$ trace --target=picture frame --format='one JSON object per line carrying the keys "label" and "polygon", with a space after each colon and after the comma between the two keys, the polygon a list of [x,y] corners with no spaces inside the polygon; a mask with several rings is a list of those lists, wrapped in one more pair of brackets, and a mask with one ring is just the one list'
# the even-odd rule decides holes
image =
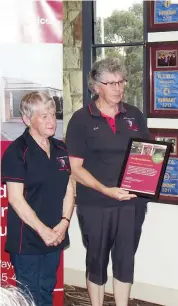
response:
{"label": "picture frame", "polygon": [[153,128],[149,128],[153,140],[159,140],[168,142],[169,140],[173,145],[170,154],[164,177],[162,184],[158,201],[161,203],[171,204],[178,205],[178,129],[167,129]]}
{"label": "picture frame", "polygon": [[117,186],[137,195],[141,197],[146,197],[152,200],[157,200],[161,189],[162,183],[167,165],[168,160],[172,145],[170,142],[159,141],[153,140],[147,140],[139,138],[131,138],[128,145],[125,156],[121,171],[119,177]]}
{"label": "picture frame", "polygon": [[149,32],[172,31],[176,31],[178,28],[178,3],[172,3],[172,1],[159,1],[155,0],[157,1],[147,1],[147,31]]}
{"label": "picture frame", "polygon": [[156,42],[154,43],[148,43],[146,51],[147,61],[146,71],[148,88],[147,101],[147,116],[157,118],[178,118],[178,42]]}

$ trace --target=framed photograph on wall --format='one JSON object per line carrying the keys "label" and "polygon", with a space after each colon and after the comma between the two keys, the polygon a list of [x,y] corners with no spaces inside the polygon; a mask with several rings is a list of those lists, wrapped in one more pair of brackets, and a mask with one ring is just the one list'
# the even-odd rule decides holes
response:
{"label": "framed photograph on wall", "polygon": [[148,13],[147,18],[147,30],[148,32],[167,31],[173,31],[178,29],[178,2],[172,1],[162,1],[164,0],[159,1],[155,0],[157,1],[148,1],[147,4],[148,5],[147,10]]}
{"label": "framed photograph on wall", "polygon": [[147,111],[148,117],[161,118],[178,118],[178,42],[161,42],[157,43],[149,43],[147,46],[147,76],[148,92]]}
{"label": "framed photograph on wall", "polygon": [[178,129],[159,129],[150,128],[151,135],[153,140],[164,142],[168,142],[172,143],[172,148],[170,154],[163,181],[159,197],[159,202],[163,203],[172,204],[178,205]]}

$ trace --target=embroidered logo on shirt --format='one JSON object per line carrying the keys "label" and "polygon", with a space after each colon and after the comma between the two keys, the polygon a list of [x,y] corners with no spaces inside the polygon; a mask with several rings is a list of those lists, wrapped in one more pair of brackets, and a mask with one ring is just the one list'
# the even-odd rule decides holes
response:
{"label": "embroidered logo on shirt", "polygon": [[135,121],[135,118],[131,118],[126,117],[122,118],[126,121],[128,128],[128,130],[131,130],[138,131],[138,126]]}
{"label": "embroidered logo on shirt", "polygon": [[66,164],[64,159],[60,158],[59,157],[58,161],[60,164],[62,168],[64,168]]}
{"label": "embroidered logo on shirt", "polygon": [[69,169],[68,160],[68,156],[59,156],[61,157],[56,157],[56,159],[58,163],[63,170],[68,170]]}
{"label": "embroidered logo on shirt", "polygon": [[98,130],[100,128],[98,127],[94,127],[93,130]]}

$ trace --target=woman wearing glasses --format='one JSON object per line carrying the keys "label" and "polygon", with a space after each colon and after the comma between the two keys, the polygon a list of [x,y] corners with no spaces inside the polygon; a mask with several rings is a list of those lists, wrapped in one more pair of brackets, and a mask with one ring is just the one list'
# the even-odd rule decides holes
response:
{"label": "woman wearing glasses", "polygon": [[115,300],[117,306],[127,306],[134,272],[134,257],[140,238],[142,224],[145,216],[146,199],[141,199],[117,187],[117,182],[128,143],[131,137],[140,137],[149,138],[149,132],[146,126],[143,114],[135,107],[123,102],[124,90],[127,83],[125,69],[121,64],[118,59],[112,58],[107,58],[94,63],[88,78],[89,87],[95,98],[88,102],[88,105],[74,113],[69,123],[66,138],[72,172],[73,176],[77,182],[77,212],[83,240],[87,252],[86,257],[86,274],[87,286],[92,306],[99,306],[103,305],[104,293],[104,286],[107,280],[107,268],[109,260],[109,254],[111,253],[113,272],[113,285]]}

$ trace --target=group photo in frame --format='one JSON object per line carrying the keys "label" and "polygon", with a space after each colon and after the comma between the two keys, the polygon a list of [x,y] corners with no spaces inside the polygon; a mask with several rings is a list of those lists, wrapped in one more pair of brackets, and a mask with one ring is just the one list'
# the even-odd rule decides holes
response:
{"label": "group photo in frame", "polygon": [[158,0],[154,1],[148,1],[147,4],[147,31],[150,32],[169,31],[173,31],[178,29],[178,1],[176,4],[175,1],[165,1],[161,0],[157,1]]}
{"label": "group photo in frame", "polygon": [[170,142],[172,145],[169,158],[164,177],[162,184],[160,193],[158,201],[162,203],[178,205],[178,129],[169,129],[153,128],[149,128],[150,132],[152,136],[152,139],[157,141]]}
{"label": "group photo in frame", "polygon": [[178,42],[156,42],[152,43],[148,43],[147,47],[146,57],[147,55],[147,65],[146,69],[148,89],[147,99],[147,111],[148,117],[161,118],[178,118]]}

